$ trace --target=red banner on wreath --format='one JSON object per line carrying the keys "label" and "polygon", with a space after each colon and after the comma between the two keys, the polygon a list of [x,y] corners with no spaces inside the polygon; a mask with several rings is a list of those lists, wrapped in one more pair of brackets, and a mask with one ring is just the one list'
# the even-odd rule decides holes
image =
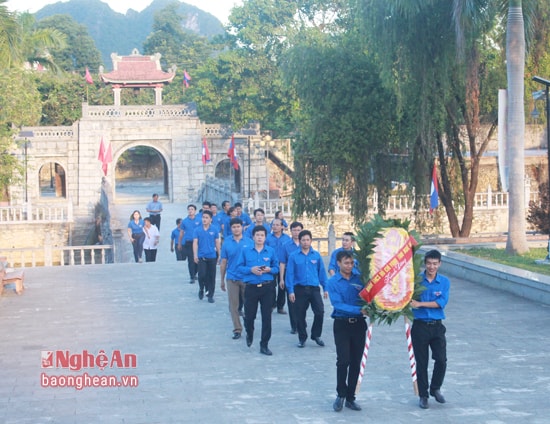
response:
{"label": "red banner on wreath", "polygon": [[413,248],[417,243],[414,237],[410,236],[406,242],[386,264],[380,268],[378,272],[371,278],[364,289],[359,294],[362,299],[369,303],[373,300],[376,295],[382,290],[385,285],[389,283],[394,279],[413,257]]}

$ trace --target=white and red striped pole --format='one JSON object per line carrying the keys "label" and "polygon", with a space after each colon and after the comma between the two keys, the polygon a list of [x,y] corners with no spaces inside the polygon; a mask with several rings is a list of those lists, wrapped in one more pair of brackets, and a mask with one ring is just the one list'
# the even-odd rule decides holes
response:
{"label": "white and red striped pole", "polygon": [[409,320],[406,316],[404,317],[405,323],[406,334],[408,349],[409,359],[411,371],[411,375],[413,383],[413,387],[415,395],[418,396],[419,392],[418,391],[417,377],[416,368],[416,362],[413,348],[412,344],[411,331],[411,325]]}
{"label": "white and red striped pole", "polygon": [[355,393],[358,394],[360,389],[361,383],[363,378],[370,345],[372,334],[373,323],[369,323],[366,336],[364,352],[363,353],[359,375]]}

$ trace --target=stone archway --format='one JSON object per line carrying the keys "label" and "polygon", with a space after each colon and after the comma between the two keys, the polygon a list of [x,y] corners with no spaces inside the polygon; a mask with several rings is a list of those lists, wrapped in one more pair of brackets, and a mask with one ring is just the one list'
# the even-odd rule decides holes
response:
{"label": "stone archway", "polygon": [[143,201],[150,199],[153,193],[158,193],[161,197],[170,195],[169,184],[169,172],[166,160],[161,152],[154,147],[143,144],[138,144],[126,148],[116,159],[114,172],[115,180],[114,189],[118,200],[130,199]]}
{"label": "stone archway", "polygon": [[50,162],[41,166],[38,173],[39,197],[47,197],[66,198],[67,194],[66,183],[66,175],[64,167],[56,162]]}
{"label": "stone archway", "polygon": [[231,187],[233,192],[240,193],[242,185],[241,184],[241,168],[235,170],[231,163],[229,159],[224,159],[217,164],[215,170],[215,178],[228,181],[231,183]]}

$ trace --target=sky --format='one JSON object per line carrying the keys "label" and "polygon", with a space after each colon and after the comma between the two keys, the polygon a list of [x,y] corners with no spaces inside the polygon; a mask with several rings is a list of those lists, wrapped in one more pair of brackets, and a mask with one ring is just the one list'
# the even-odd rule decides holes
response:
{"label": "sky", "polygon": [[[241,5],[243,0],[180,0],[183,2],[197,7],[217,17],[223,24],[227,23],[230,10],[235,4]],[[28,11],[32,13],[36,12],[46,5],[60,2],[57,0],[8,0],[5,4],[10,11]],[[125,13],[130,8],[139,12],[152,3],[152,0],[100,0],[109,5],[115,12]]]}

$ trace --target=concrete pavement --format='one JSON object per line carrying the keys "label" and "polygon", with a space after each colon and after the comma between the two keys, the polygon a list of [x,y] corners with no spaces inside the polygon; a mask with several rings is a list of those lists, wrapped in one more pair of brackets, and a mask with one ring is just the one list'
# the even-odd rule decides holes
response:
{"label": "concrete pavement", "polygon": [[[332,410],[336,384],[335,367],[336,356],[332,334],[331,306],[327,299],[323,337],[327,345],[323,349],[308,340],[305,350],[296,348],[297,336],[289,334],[288,315],[273,314],[272,357],[261,356],[258,344],[260,325],[258,316],[255,343],[248,349],[244,339],[233,341],[226,293],[219,291],[219,278],[214,304],[198,300],[198,284],[189,285],[186,263],[177,262],[168,249],[168,234],[174,225],[167,210],[161,226],[161,246],[158,263],[97,265],[28,269],[26,294],[18,296],[5,289],[0,301],[0,422],[8,424],[23,423],[250,423],[455,423],[459,424],[548,423],[550,412],[550,369],[548,362],[550,347],[550,312],[548,307],[460,279],[452,279],[451,299],[447,308],[448,370],[443,390],[448,402],[442,406],[430,398],[430,410],[420,410],[412,388],[403,321],[390,326],[375,326],[364,380],[357,400],[364,410],[357,413],[346,408],[338,414]],[[111,358],[115,352],[137,356],[137,368],[108,367],[102,371],[96,366],[75,371],[41,367],[41,351],[59,351],[76,355],[88,351],[97,357],[101,349]],[[138,387],[87,387],[82,389],[42,387],[42,375],[77,376],[86,372],[91,376],[138,376]]]}

